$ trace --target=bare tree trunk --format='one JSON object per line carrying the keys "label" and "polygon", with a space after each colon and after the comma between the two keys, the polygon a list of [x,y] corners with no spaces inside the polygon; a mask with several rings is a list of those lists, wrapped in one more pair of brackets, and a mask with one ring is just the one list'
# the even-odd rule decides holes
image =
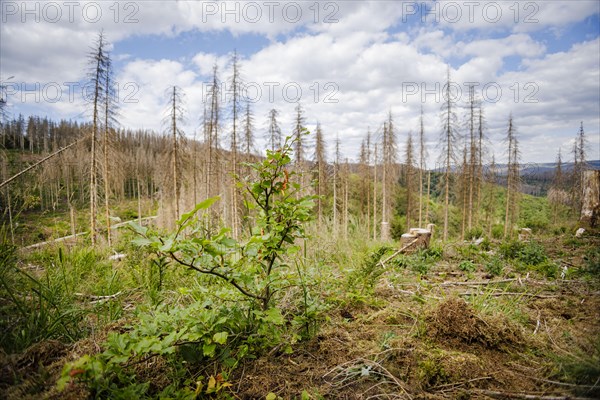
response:
{"label": "bare tree trunk", "polygon": [[473,202],[475,189],[475,169],[476,155],[475,128],[474,124],[475,122],[475,106],[474,87],[469,85],[469,104],[470,108],[469,123],[469,131],[470,135],[469,150],[468,173],[468,214],[467,225],[469,232],[472,228],[474,206]]}
{"label": "bare tree trunk", "polygon": [[231,142],[232,168],[232,175],[233,173],[231,188],[231,215],[232,233],[234,238],[238,237],[239,224],[238,221],[238,211],[237,188],[235,184],[235,178],[237,175],[237,162],[238,164],[237,156],[238,146],[237,141],[238,97],[238,93],[239,75],[237,61],[237,53],[234,53],[233,60],[233,77],[232,81],[233,87],[233,126]]}
{"label": "bare tree trunk", "polygon": [[423,221],[422,217],[423,205],[423,174],[425,167],[425,149],[424,128],[423,111],[423,107],[421,107],[420,125],[419,138],[419,221],[418,225],[420,229],[423,225],[422,223]]}
{"label": "bare tree trunk", "polygon": [[141,192],[141,187],[140,182],[139,171],[136,179],[137,189],[137,196],[138,216],[138,223],[142,224],[141,223],[142,213]]}
{"label": "bare tree trunk", "polygon": [[374,167],[373,190],[373,240],[377,240],[377,160],[377,155],[378,157],[377,150],[377,144],[375,144],[374,149]]}
{"label": "bare tree trunk", "polygon": [[467,150],[466,145],[463,151],[463,160],[461,178],[460,185],[459,185],[462,196],[461,202],[462,210],[461,233],[461,240],[464,240],[465,236],[465,230],[468,217],[467,216],[470,211],[466,208],[468,207],[467,200],[469,187],[470,183],[469,170],[469,166],[467,162]]}
{"label": "bare tree trunk", "polygon": [[387,141],[387,123],[384,123],[384,140],[382,150],[384,157],[382,168],[383,168],[382,175],[382,219],[380,231],[381,239],[385,241],[389,240],[388,234],[389,230],[387,229],[388,225],[387,216],[387,175],[388,163],[386,155],[389,151],[386,141]]}
{"label": "bare tree trunk", "polygon": [[337,188],[338,184],[339,164],[340,158],[340,142],[339,137],[336,138],[335,151],[334,176],[333,177],[333,229],[334,233],[337,233],[338,223],[337,208],[338,198],[338,192]]}
{"label": "bare tree trunk", "polygon": [[14,246],[15,243],[14,230],[13,218],[12,213],[12,204],[11,206],[12,200],[10,194],[10,188],[6,187],[7,197],[7,206],[9,219],[9,223],[11,236],[11,242]]}
{"label": "bare tree trunk", "polygon": [[580,219],[581,223],[585,225],[593,228],[597,226],[600,219],[600,171],[596,170],[588,170],[583,172],[582,209]]}
{"label": "bare tree trunk", "polygon": [[108,116],[105,122],[105,129],[103,141],[103,153],[104,159],[103,170],[104,192],[105,218],[106,222],[108,247],[112,246],[111,231],[111,226],[109,204],[110,191],[109,184],[108,156],[108,137],[109,131],[107,126],[108,122]]}
{"label": "bare tree trunk", "polygon": [[104,51],[104,39],[101,33],[98,38],[98,42],[97,51],[92,55],[92,59],[95,64],[95,69],[93,73],[94,90],[93,111],[91,153],[90,180],[90,234],[92,247],[96,245],[97,191],[97,155],[96,144],[99,127],[99,103],[102,90],[102,78],[106,61]]}
{"label": "bare tree trunk", "polygon": [[369,130],[367,134],[366,147],[367,154],[366,163],[366,171],[365,178],[366,182],[367,200],[367,235],[369,236],[371,231],[370,227],[371,223],[371,192],[370,187],[371,183],[370,176],[370,166],[371,144],[371,135]]}
{"label": "bare tree trunk", "polygon": [[175,211],[175,216],[174,221],[178,220],[180,215],[179,202],[180,204],[179,191],[179,181],[178,160],[177,119],[177,91],[176,87],[173,87],[172,102],[171,128],[172,138],[172,167],[173,187],[173,191]]}
{"label": "bare tree trunk", "polygon": [[480,101],[479,103],[478,112],[478,144],[477,153],[478,157],[477,170],[477,193],[476,197],[477,205],[476,220],[476,224],[479,224],[481,208],[482,204],[481,199],[482,186],[484,181],[483,176],[483,136],[484,132],[483,123],[483,109]]}
{"label": "bare tree trunk", "polygon": [[425,217],[425,223],[426,225],[429,224],[429,211],[430,193],[431,177],[431,173],[432,172],[428,171],[427,188],[426,206]]}
{"label": "bare tree trunk", "polygon": [[346,239],[348,238],[349,206],[348,202],[349,200],[349,190],[348,186],[349,176],[349,168],[348,159],[346,158],[344,178],[344,197],[345,195],[344,202],[344,238]]}

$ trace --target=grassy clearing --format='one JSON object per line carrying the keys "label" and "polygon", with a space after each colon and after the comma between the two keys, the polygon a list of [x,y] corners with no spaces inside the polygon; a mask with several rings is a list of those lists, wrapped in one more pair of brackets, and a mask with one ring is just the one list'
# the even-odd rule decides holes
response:
{"label": "grassy clearing", "polygon": [[[110,254],[83,249],[59,247],[33,253],[3,258],[2,316],[9,329],[2,331],[3,359],[2,389],[8,398],[84,398],[90,394],[100,398],[155,398],[159,396],[177,398],[251,398],[316,398],[368,398],[372,396],[478,397],[493,391],[561,396],[572,395],[591,397],[597,395],[600,326],[596,247],[600,244],[598,236],[582,238],[568,255],[552,257],[557,238],[524,244],[490,242],[487,250],[466,244],[442,246],[400,257],[382,267],[378,261],[391,253],[379,244],[356,237],[343,241],[326,234],[306,240],[292,268],[301,281],[277,294],[275,311],[259,314],[238,294],[208,277],[199,276],[131,245],[131,237],[123,237],[119,248],[128,254],[121,262],[108,260]],[[549,262],[568,267],[567,276],[551,274],[539,266]],[[64,390],[57,389],[62,372]]]}

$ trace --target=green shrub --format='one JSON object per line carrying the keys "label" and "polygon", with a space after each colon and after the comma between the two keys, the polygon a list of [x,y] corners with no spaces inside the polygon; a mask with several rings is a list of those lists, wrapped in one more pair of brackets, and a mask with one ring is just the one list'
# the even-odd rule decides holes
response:
{"label": "green shrub", "polygon": [[467,240],[471,240],[483,237],[484,236],[483,229],[484,228],[479,227],[475,227],[466,231],[465,235],[465,239]]}
{"label": "green shrub", "polygon": [[419,256],[422,260],[430,262],[435,262],[441,260],[443,257],[443,249],[442,247],[438,245],[439,246],[430,246],[429,248],[420,250],[418,253]]}
{"label": "green shrub", "polygon": [[589,249],[585,254],[583,258],[584,262],[585,262],[584,267],[584,272],[586,272],[598,276],[600,273],[600,248],[593,249]]}
{"label": "green shrub", "polygon": [[500,254],[506,259],[511,259],[520,261],[525,264],[535,266],[543,263],[547,261],[547,256],[544,247],[540,244],[534,241],[526,242],[522,242],[514,240],[502,243],[499,250]]}
{"label": "green shrub", "polygon": [[494,224],[491,231],[492,238],[497,239],[502,239],[504,236],[504,225],[500,224]]}
{"label": "green shrub", "polygon": [[475,264],[472,261],[468,260],[463,260],[458,266],[461,271],[468,272],[474,272],[476,268]]}
{"label": "green shrub", "polygon": [[[376,284],[379,278],[385,269],[381,267],[380,262],[384,255],[392,249],[386,246],[382,246],[368,256],[361,267],[351,273],[348,278],[348,286],[351,288],[359,289],[361,293],[367,292],[371,292],[373,288]],[[402,260],[402,257],[399,257],[395,260]],[[398,266],[397,261],[395,264]]]}
{"label": "green shrub", "polygon": [[556,279],[559,275],[559,266],[555,263],[548,260],[541,263],[537,265],[536,270],[540,272],[548,278]]}
{"label": "green shrub", "polygon": [[499,253],[506,259],[517,259],[520,253],[524,246],[524,243],[518,241],[513,240],[507,241],[502,243],[499,248]]}
{"label": "green shrub", "polygon": [[258,305],[264,310],[270,309],[275,295],[284,287],[292,286],[294,277],[289,270],[289,261],[295,257],[301,249],[296,240],[306,237],[304,222],[312,220],[315,196],[300,196],[300,184],[289,179],[297,174],[288,170],[294,145],[298,139],[292,140],[289,136],[280,150],[267,150],[267,157],[262,161],[246,165],[254,172],[255,180],[238,182],[240,186],[245,188],[249,197],[245,204],[253,213],[252,235],[246,240],[240,242],[229,235],[231,229],[223,228],[216,232],[209,232],[206,228],[207,211],[220,197],[212,197],[197,204],[193,210],[182,215],[177,222],[176,231],[167,235],[162,235],[147,228],[133,223],[129,225],[139,236],[134,240],[139,246],[171,259],[174,263],[200,274],[220,280],[224,284],[232,286],[249,301]]}
{"label": "green shrub", "polygon": [[411,270],[421,275],[426,275],[429,271],[431,264],[424,260],[418,257],[412,257],[410,262]]}
{"label": "green shrub", "polygon": [[490,274],[496,276],[498,276],[502,274],[504,266],[504,264],[501,258],[496,256],[490,259],[485,265],[485,270]]}
{"label": "green shrub", "polygon": [[544,247],[540,244],[536,242],[532,241],[526,243],[519,252],[518,257],[519,260],[529,265],[539,265],[547,261],[547,256]]}

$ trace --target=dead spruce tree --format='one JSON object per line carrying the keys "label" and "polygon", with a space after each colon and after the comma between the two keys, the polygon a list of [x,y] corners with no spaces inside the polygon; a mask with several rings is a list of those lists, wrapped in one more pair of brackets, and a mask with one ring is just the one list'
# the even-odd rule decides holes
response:
{"label": "dead spruce tree", "polygon": [[315,150],[313,159],[314,163],[314,172],[313,174],[317,181],[316,189],[317,199],[317,222],[319,229],[323,220],[323,198],[326,194],[327,182],[327,175],[326,146],[325,141],[320,123],[317,123],[315,134]]}
{"label": "dead spruce tree", "polygon": [[180,141],[179,137],[183,136],[183,132],[179,127],[183,120],[184,111],[183,106],[183,93],[180,87],[174,86],[169,91],[169,105],[168,116],[169,126],[168,130],[171,140],[171,155],[170,159],[171,163],[172,191],[173,211],[173,221],[176,221],[180,215],[180,188],[181,184],[180,179],[180,160],[181,156]]}
{"label": "dead spruce tree", "polygon": [[425,144],[425,135],[424,122],[423,107],[421,107],[420,121],[419,132],[419,175],[419,213],[418,226],[423,228],[423,220],[422,216],[423,212],[423,190],[424,184],[423,179],[424,179],[423,175],[425,171],[426,167],[427,150]]}
{"label": "dead spruce tree", "polygon": [[440,161],[443,166],[444,182],[444,208],[443,239],[445,242],[448,238],[449,216],[450,192],[450,182],[452,174],[452,165],[456,162],[455,145],[457,138],[456,128],[457,118],[455,111],[455,101],[451,89],[451,83],[450,70],[448,66],[446,83],[443,89],[443,97],[444,101],[441,113],[442,129],[440,137]]}
{"label": "dead spruce tree", "polygon": [[282,144],[282,132],[279,123],[277,119],[279,115],[279,111],[276,109],[270,109],[268,116],[268,127],[266,139],[270,150],[275,150],[281,148]]}
{"label": "dead spruce tree", "polygon": [[91,98],[92,114],[92,124],[89,185],[90,201],[90,235],[92,247],[96,244],[97,224],[98,190],[98,167],[97,144],[99,132],[101,125],[100,115],[103,99],[107,91],[105,87],[106,79],[107,65],[109,61],[106,49],[106,44],[103,32],[100,32],[88,57],[88,62],[90,66],[89,79],[90,85],[93,89],[93,97]]}
{"label": "dead spruce tree", "polygon": [[238,174],[238,117],[241,99],[241,80],[237,52],[234,52],[231,62],[232,66],[232,75],[230,79],[230,84],[232,119],[232,126],[230,148],[231,175],[229,185],[231,196],[231,224],[233,237],[237,239],[239,231],[239,218],[238,199],[239,195],[237,187],[233,181]]}
{"label": "dead spruce tree", "polygon": [[104,79],[104,107],[103,111],[104,115],[103,138],[103,165],[102,172],[104,187],[104,196],[105,218],[107,233],[107,240],[108,246],[112,245],[111,223],[110,212],[110,196],[111,198],[109,159],[112,160],[114,165],[115,158],[110,156],[113,139],[112,137],[113,127],[116,123],[116,110],[117,104],[115,100],[116,93],[114,83],[111,59],[109,53],[106,53],[106,59]]}
{"label": "dead spruce tree", "polygon": [[245,110],[244,119],[244,136],[243,149],[246,162],[249,161],[251,154],[255,151],[254,128],[254,119],[253,115],[251,111],[250,101],[247,101]]}
{"label": "dead spruce tree", "polygon": [[383,127],[382,146],[382,197],[382,215],[381,240],[390,240],[390,235],[389,225],[391,218],[391,199],[394,198],[393,193],[396,186],[397,146],[396,132],[391,111],[389,111],[388,118]]}
{"label": "dead spruce tree", "polygon": [[405,153],[404,180],[406,191],[406,231],[410,230],[413,221],[414,199],[415,184],[414,179],[415,174],[414,167],[414,148],[413,144],[412,133],[409,132],[407,139]]}
{"label": "dead spruce tree", "polygon": [[473,227],[473,213],[478,211],[475,202],[479,184],[477,167],[478,155],[478,142],[476,138],[476,112],[477,106],[474,91],[474,86],[470,85],[469,88],[468,117],[468,131],[469,135],[468,152],[468,162],[466,167],[468,186],[467,184],[468,196],[467,194],[468,200],[466,203],[467,209],[467,228],[470,232]]}
{"label": "dead spruce tree", "polygon": [[581,122],[580,127],[575,139],[573,147],[573,162],[571,194],[571,201],[573,210],[575,215],[579,215],[581,213],[582,201],[582,195],[584,187],[583,182],[583,178],[586,168],[587,170],[586,153],[586,140],[583,126],[583,122]]}
{"label": "dead spruce tree", "polygon": [[518,210],[520,182],[519,159],[520,155],[518,147],[518,141],[516,135],[516,130],[513,123],[512,113],[509,117],[506,140],[508,144],[507,182],[505,212],[504,238],[512,236],[513,227],[518,218]]}
{"label": "dead spruce tree", "polygon": [[204,100],[208,103],[208,118],[205,122],[205,143],[208,153],[205,180],[205,186],[208,197],[212,197],[220,192],[220,171],[219,164],[220,160],[219,151],[219,138],[220,116],[221,107],[220,106],[220,82],[218,76],[218,68],[216,63],[213,68],[213,75],[211,83],[209,87],[208,98]]}
{"label": "dead spruce tree", "polygon": [[366,229],[367,235],[370,235],[370,226],[371,222],[370,217],[371,207],[370,202],[371,202],[370,162],[371,154],[370,145],[371,137],[370,130],[368,130],[366,137],[362,140],[360,148],[359,157],[360,192],[360,193],[364,194],[360,196],[360,217],[364,224],[366,221]]}

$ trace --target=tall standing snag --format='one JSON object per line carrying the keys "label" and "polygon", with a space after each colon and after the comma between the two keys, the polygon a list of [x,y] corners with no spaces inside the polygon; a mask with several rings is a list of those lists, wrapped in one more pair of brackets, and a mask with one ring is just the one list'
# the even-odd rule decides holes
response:
{"label": "tall standing snag", "polygon": [[518,218],[518,212],[519,190],[520,183],[519,164],[519,158],[518,141],[516,137],[512,114],[509,117],[507,134],[508,150],[507,183],[505,213],[504,237],[510,237],[512,234],[513,226]]}
{"label": "tall standing snag", "polygon": [[381,235],[382,240],[390,240],[389,224],[391,217],[391,200],[396,181],[397,144],[396,133],[391,111],[389,111],[387,121],[384,122],[382,144],[382,154],[383,158],[382,173],[382,212]]}
{"label": "tall standing snag", "polygon": [[326,173],[326,169],[327,165],[326,160],[326,148],[321,125],[317,123],[315,138],[315,151],[314,155],[315,169],[315,173],[317,180],[317,188],[317,222],[320,227],[323,219],[323,196],[325,195],[327,182]]}
{"label": "tall standing snag", "polygon": [[172,189],[174,216],[174,221],[178,219],[180,215],[180,182],[179,163],[180,156],[179,136],[183,134],[177,124],[183,119],[182,94],[181,89],[176,86],[173,86],[170,91],[169,102],[169,133],[171,137],[171,153]]}
{"label": "tall standing snag", "polygon": [[440,145],[441,149],[440,160],[444,166],[444,215],[443,240],[446,241],[448,237],[449,215],[449,196],[451,172],[452,165],[455,161],[456,124],[457,118],[454,110],[455,106],[451,91],[451,83],[450,70],[448,66],[447,71],[447,79],[443,94],[444,102],[441,115],[442,123],[443,127],[440,138]]}
{"label": "tall standing snag", "polygon": [[420,123],[419,136],[419,221],[418,223],[419,227],[422,227],[423,199],[423,174],[426,167],[426,163],[427,151],[425,145],[425,133],[424,126],[423,107],[421,107]]}
{"label": "tall standing snag", "polygon": [[100,126],[100,109],[103,97],[106,93],[106,89],[104,86],[108,60],[106,50],[106,44],[103,33],[100,32],[96,41],[95,46],[89,56],[89,64],[91,65],[90,80],[91,85],[94,89],[92,101],[92,121],[90,178],[90,234],[92,247],[96,244],[98,187],[97,176],[97,139]]}
{"label": "tall standing snag", "polygon": [[103,146],[103,172],[104,194],[105,217],[107,233],[107,242],[110,247],[112,243],[110,212],[109,206],[110,198],[109,160],[109,155],[110,135],[112,130],[112,126],[115,121],[116,107],[114,99],[115,93],[112,72],[112,65],[109,54],[107,52],[105,62],[104,89],[104,123]]}

